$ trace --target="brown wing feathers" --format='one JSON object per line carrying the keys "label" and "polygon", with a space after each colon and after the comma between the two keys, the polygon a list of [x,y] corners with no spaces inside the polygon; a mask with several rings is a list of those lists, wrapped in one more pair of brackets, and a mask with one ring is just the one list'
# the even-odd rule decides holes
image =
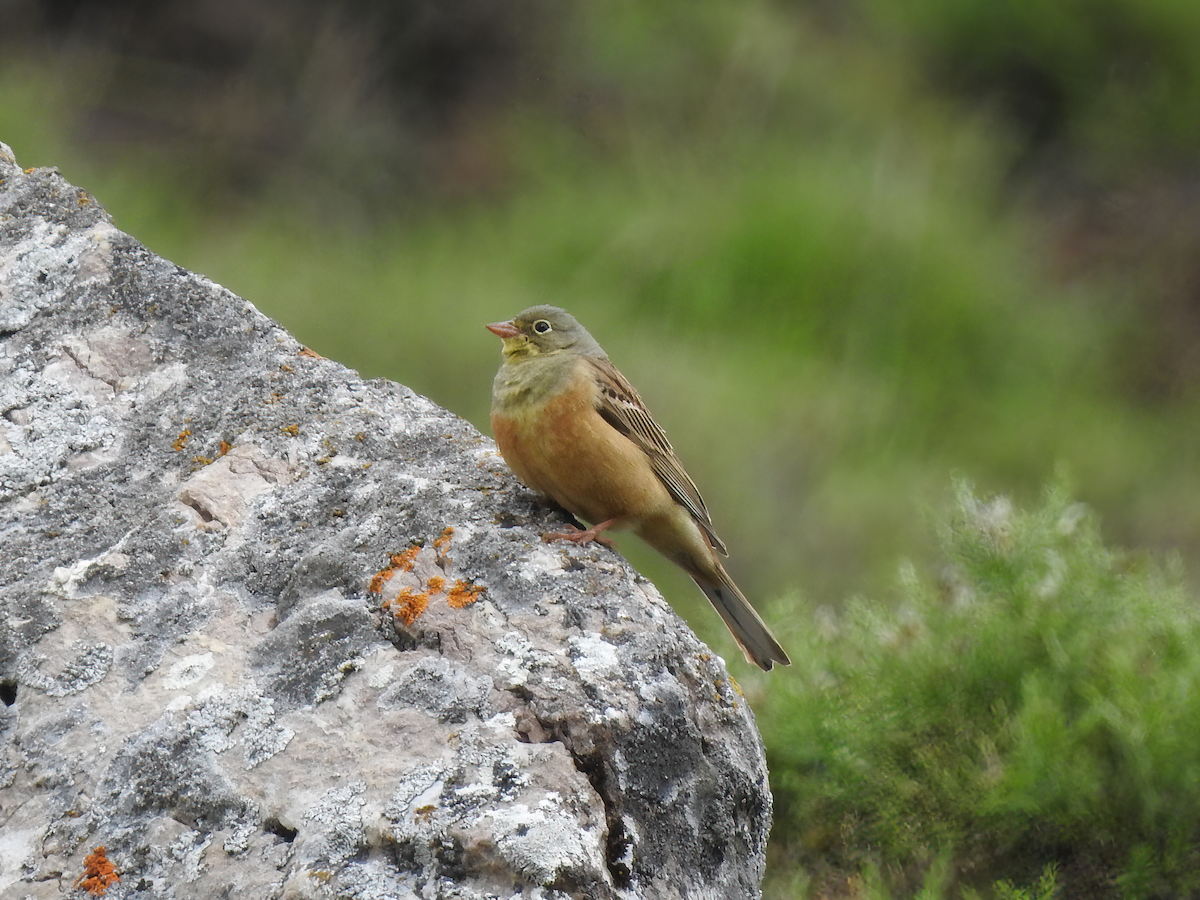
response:
{"label": "brown wing feathers", "polygon": [[608,359],[588,356],[588,360],[599,387],[598,411],[607,422],[639,446],[648,456],[655,473],[674,498],[687,509],[717,551],[727,556],[726,546],[714,532],[708,510],[694,483],[683,468],[663,430],[653,418],[637,392]]}

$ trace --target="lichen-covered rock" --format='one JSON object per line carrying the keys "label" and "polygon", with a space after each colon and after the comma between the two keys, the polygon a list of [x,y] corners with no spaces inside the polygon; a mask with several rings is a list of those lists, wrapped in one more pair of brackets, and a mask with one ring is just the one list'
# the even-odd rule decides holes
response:
{"label": "lichen-covered rock", "polygon": [[313,356],[244,300],[154,255],[115,228],[94,200],[50,170],[23,172],[0,144],[0,701],[0,896],[61,897],[107,858],[117,870],[106,897],[401,898],[748,898],[758,896],[771,806],[760,740],[751,712],[721,664],[618,556],[602,548],[540,543],[552,520],[507,473],[491,443],[467,424],[394,382],[364,382],[338,363]]}

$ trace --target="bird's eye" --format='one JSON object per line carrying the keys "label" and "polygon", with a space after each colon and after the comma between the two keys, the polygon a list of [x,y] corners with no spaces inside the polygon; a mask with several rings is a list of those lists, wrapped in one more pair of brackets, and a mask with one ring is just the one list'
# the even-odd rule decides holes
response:
{"label": "bird's eye", "polygon": [[539,334],[544,334],[550,332],[552,329],[551,323],[544,319],[539,319],[533,323],[532,329]]}

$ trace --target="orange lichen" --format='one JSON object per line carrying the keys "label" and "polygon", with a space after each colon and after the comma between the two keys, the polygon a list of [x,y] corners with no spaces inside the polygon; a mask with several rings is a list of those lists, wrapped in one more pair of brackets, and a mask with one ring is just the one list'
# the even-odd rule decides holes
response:
{"label": "orange lichen", "polygon": [[85,857],[84,864],[84,874],[76,881],[76,886],[83,888],[94,896],[99,896],[104,894],[108,886],[120,880],[119,874],[111,861],[107,858],[105,846],[97,846],[93,852]]}
{"label": "orange lichen", "polygon": [[[427,574],[417,575],[414,571],[420,554],[424,548],[420,545],[414,545],[401,553],[392,555],[388,566],[378,572],[372,577],[368,586],[368,593],[382,595],[387,583],[399,573],[411,573],[408,578],[417,582],[421,587],[405,586],[400,588],[395,597],[382,601],[381,608],[390,612],[408,628],[426,611],[431,600],[440,595],[445,597],[448,605],[454,609],[461,609],[476,602],[485,589],[461,579],[448,589],[446,576],[439,574]],[[436,557],[432,562],[445,571],[450,560],[444,554],[455,531],[448,526],[432,544]]]}
{"label": "orange lichen", "polygon": [[399,595],[389,604],[395,616],[407,627],[411,627],[420,615],[427,609],[430,598],[429,594],[424,592],[417,593],[407,587],[402,589]]}
{"label": "orange lichen", "polygon": [[284,433],[292,437],[298,436],[300,430],[298,425],[292,424],[293,425],[282,426],[280,430]]}
{"label": "orange lichen", "polygon": [[412,570],[416,557],[421,549],[419,545],[414,545],[407,550],[391,557],[391,566],[401,571],[407,572]]}
{"label": "orange lichen", "polygon": [[173,450],[178,451],[182,451],[193,433],[190,429],[185,429],[181,431],[172,445]]}
{"label": "orange lichen", "polygon": [[440,537],[434,540],[433,544],[435,552],[438,557],[439,564],[444,567],[450,564],[451,560],[446,552],[451,542],[454,531],[453,527],[447,526],[442,533]]}
{"label": "orange lichen", "polygon": [[447,601],[450,608],[461,609],[475,603],[486,588],[471,584],[459,578],[447,595]]}
{"label": "orange lichen", "polygon": [[453,526],[447,526],[442,533],[440,537],[434,540],[434,548],[440,553],[444,551],[450,544],[454,531]]}
{"label": "orange lichen", "polygon": [[415,559],[420,550],[419,545],[414,545],[404,552],[391,556],[389,565],[375,574],[372,578],[368,588],[368,592],[377,594],[381,593],[386,582],[390,580],[398,572],[407,572],[412,570]]}
{"label": "orange lichen", "polygon": [[218,446],[218,456],[224,456],[232,449],[233,445],[227,441],[221,440]]}

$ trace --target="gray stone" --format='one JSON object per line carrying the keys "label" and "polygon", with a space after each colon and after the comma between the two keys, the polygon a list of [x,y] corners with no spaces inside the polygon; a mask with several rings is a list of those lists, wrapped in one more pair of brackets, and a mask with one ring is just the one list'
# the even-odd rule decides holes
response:
{"label": "gray stone", "polygon": [[314,356],[247,302],[151,253],[114,227],[96,201],[49,169],[23,172],[0,144],[0,815],[0,896],[54,897],[72,891],[93,848],[103,845],[121,875],[106,896],[172,898],[751,898],[759,895],[771,807],[762,747],[751,712],[718,658],[698,642],[656,591],[609,549],[542,544],[538,534],[559,524],[508,473],[491,443],[468,424],[395,382],[364,382],[341,364]]}

